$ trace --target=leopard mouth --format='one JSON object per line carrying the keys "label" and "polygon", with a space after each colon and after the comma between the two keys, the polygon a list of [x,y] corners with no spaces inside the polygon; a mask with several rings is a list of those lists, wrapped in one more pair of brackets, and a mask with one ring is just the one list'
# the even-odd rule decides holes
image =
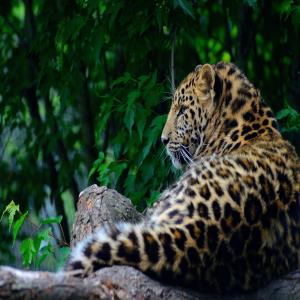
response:
{"label": "leopard mouth", "polygon": [[170,157],[175,168],[180,169],[185,165],[187,164],[189,165],[193,162],[191,153],[189,151],[188,147],[183,145],[179,145],[179,147],[174,148],[176,149],[171,149],[167,147],[167,152]]}

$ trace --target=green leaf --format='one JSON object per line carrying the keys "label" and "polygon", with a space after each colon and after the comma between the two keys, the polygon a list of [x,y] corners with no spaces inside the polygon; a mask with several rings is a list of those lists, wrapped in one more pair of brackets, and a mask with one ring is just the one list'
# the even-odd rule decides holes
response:
{"label": "green leaf", "polygon": [[136,173],[132,171],[128,174],[128,175],[125,181],[125,185],[124,183],[126,189],[126,193],[129,193],[135,189],[135,185]]}
{"label": "green leaf", "polygon": [[280,1],[281,3],[279,5],[279,9],[281,14],[285,14],[288,15],[290,14],[292,10],[292,6],[294,1],[292,0],[283,0],[285,1]]}
{"label": "green leaf", "polygon": [[57,271],[63,268],[67,260],[70,253],[70,248],[68,247],[62,247],[58,249],[57,261],[56,266]]}
{"label": "green leaf", "polygon": [[[47,250],[42,250],[46,247],[51,253],[52,247],[50,243],[50,235],[51,229],[50,227],[38,232],[38,233],[33,239],[33,243],[34,251],[32,254],[32,260],[34,260],[38,267],[41,263],[46,257],[49,254]],[[45,257],[40,260],[40,255]],[[42,246],[45,242],[48,246]]]}
{"label": "green leaf", "polygon": [[[300,5],[296,5],[293,10],[292,17],[292,22],[297,31],[299,30],[300,24]],[[297,73],[300,74],[300,72]]]}
{"label": "green leaf", "polygon": [[222,54],[222,56],[221,60],[226,62],[230,62],[231,61],[231,57],[229,53],[226,51],[225,50]]}
{"label": "green leaf", "polygon": [[161,134],[163,126],[164,126],[166,120],[166,116],[168,115],[162,115],[154,118],[150,126],[150,130],[148,133],[147,137],[147,141],[145,147],[143,148],[142,155],[140,163],[141,163],[148,154],[150,151],[151,147],[158,139]]}
{"label": "green leaf", "polygon": [[140,90],[142,86],[149,80],[150,76],[148,75],[143,75],[138,77],[139,85],[138,84]]}
{"label": "green leaf", "polygon": [[140,92],[139,90],[136,90],[132,91],[128,94],[127,99],[127,106],[131,108],[131,107],[140,96]]}
{"label": "green leaf", "polygon": [[125,162],[112,162],[108,167],[109,173],[112,173],[114,176],[114,182],[116,183],[118,179],[122,173],[122,171],[126,169],[127,167],[127,163]]}
{"label": "green leaf", "polygon": [[136,122],[137,129],[140,140],[141,142],[143,137],[145,127],[148,114],[148,110],[141,108],[140,107],[137,111]]}
{"label": "green leaf", "polygon": [[134,123],[135,113],[135,109],[134,111],[133,105],[135,102],[140,96],[140,91],[138,90],[134,90],[129,93],[127,97],[127,107],[125,115],[123,121],[125,125],[128,130],[130,135],[131,135],[132,131],[132,127]]}
{"label": "green leaf", "polygon": [[13,228],[13,245],[14,245],[17,235],[24,222],[26,217],[27,217],[28,213],[28,211],[27,211],[22,215],[21,215],[19,219],[14,223]]}
{"label": "green leaf", "polygon": [[285,106],[287,106],[276,114],[278,120],[282,120],[283,124],[283,128],[280,130],[283,132],[296,132],[300,131],[300,114],[287,103],[285,103]]}
{"label": "green leaf", "polygon": [[5,213],[8,213],[9,230],[9,232],[13,223],[14,217],[16,213],[16,212],[20,212],[19,205],[16,205],[13,200],[6,206],[6,207],[1,216],[0,221],[1,222],[3,217]]}
{"label": "green leaf", "polygon": [[106,126],[108,120],[111,114],[110,107],[109,109],[108,107],[109,111],[104,112],[100,114],[98,123],[97,124],[97,131],[100,133],[98,134],[102,134],[102,133]]}
{"label": "green leaf", "polygon": [[126,72],[124,75],[118,78],[114,81],[113,82],[111,86],[112,86],[112,88],[116,86],[117,85],[122,84],[120,83],[125,83],[129,82],[132,78],[130,74],[131,73]]}
{"label": "green leaf", "polygon": [[36,254],[33,240],[30,238],[28,238],[23,241],[22,242],[20,246],[20,251],[22,254],[23,263],[25,266],[29,266],[32,262],[32,260],[35,255]]}
{"label": "green leaf", "polygon": [[114,4],[114,8],[112,13],[110,17],[109,24],[109,29],[113,28],[113,26],[116,22],[117,24],[119,23],[117,22],[116,21],[117,15],[118,17],[119,11],[124,7],[122,6],[126,5],[124,1],[124,3],[122,2],[117,2],[117,0]]}
{"label": "green leaf", "polygon": [[286,108],[281,110],[276,114],[277,119],[279,119],[279,120],[284,118],[290,115],[291,114],[291,110],[290,108]]}
{"label": "green leaf", "polygon": [[184,12],[185,14],[189,15],[193,18],[194,18],[193,9],[192,5],[189,0],[174,0],[174,7],[176,8],[177,6],[181,7],[181,8]]}
{"label": "green leaf", "polygon": [[63,217],[60,214],[59,216],[53,217],[49,217],[41,220],[41,224],[54,224],[52,223],[60,224]]}
{"label": "green leaf", "polygon": [[38,268],[40,267],[42,263],[49,255],[53,253],[53,249],[50,243],[48,243],[48,244],[39,250],[38,257],[35,263]]}
{"label": "green leaf", "polygon": [[104,153],[101,150],[98,155],[98,159],[94,162],[92,167],[88,175],[89,180],[95,173],[99,168],[105,157]]}
{"label": "green leaf", "polygon": [[150,194],[152,195],[146,200],[147,207],[151,207],[155,201],[159,198],[160,194],[158,191],[154,191]]}
{"label": "green leaf", "polygon": [[257,4],[257,0],[245,0],[245,4],[246,2],[250,7],[255,8]]}
{"label": "green leaf", "polygon": [[113,140],[116,141],[111,143],[113,144],[112,146],[113,148],[114,156],[117,160],[119,158],[122,148],[122,139],[123,137],[119,135],[116,139]]}
{"label": "green leaf", "polygon": [[108,170],[109,164],[110,163],[104,163],[100,165],[98,169],[99,175],[97,179],[98,179],[101,184],[105,186],[108,185],[109,181],[109,177],[107,176],[108,174],[109,168]]}
{"label": "green leaf", "polygon": [[124,123],[130,135],[131,135],[132,131],[132,127],[134,123],[134,121],[135,113],[133,109],[129,109],[131,110],[127,110],[127,111],[124,118]]}
{"label": "green leaf", "polygon": [[50,240],[51,239],[50,237],[51,231],[52,231],[50,227],[44,229],[40,231],[39,231],[36,237],[38,239],[42,241],[46,241],[46,242]]}

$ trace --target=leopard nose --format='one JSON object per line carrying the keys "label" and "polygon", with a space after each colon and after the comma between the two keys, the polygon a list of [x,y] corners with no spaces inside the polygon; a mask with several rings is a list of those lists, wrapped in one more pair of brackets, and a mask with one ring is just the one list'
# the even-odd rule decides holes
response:
{"label": "leopard nose", "polygon": [[169,141],[169,139],[164,136],[161,136],[161,140],[164,145],[167,145]]}

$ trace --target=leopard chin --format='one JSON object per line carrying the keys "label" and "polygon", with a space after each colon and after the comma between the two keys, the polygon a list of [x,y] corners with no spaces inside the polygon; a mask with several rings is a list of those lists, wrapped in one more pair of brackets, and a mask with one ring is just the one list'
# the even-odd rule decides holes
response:
{"label": "leopard chin", "polygon": [[184,163],[185,163],[183,158],[179,151],[174,152],[170,150],[167,147],[167,153],[171,159],[171,161],[173,165],[176,169],[182,169],[184,165]]}

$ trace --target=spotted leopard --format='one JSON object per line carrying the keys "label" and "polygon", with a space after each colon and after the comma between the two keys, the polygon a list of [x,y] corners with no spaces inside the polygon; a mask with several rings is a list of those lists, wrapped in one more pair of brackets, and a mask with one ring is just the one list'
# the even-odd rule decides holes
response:
{"label": "spotted leopard", "polygon": [[82,242],[73,250],[67,270],[81,269],[86,273],[111,265],[130,265],[158,279],[191,287],[202,290],[224,291],[257,289],[277,277],[299,267],[300,243],[300,165],[298,157],[290,143],[284,140],[278,130],[276,120],[271,110],[262,99],[259,92],[235,65],[221,62],[215,65],[206,64],[198,67],[181,82],[174,94],[170,111],[161,138],[175,166],[179,168],[186,167],[185,173],[176,183],[165,191],[151,210],[151,215],[139,224],[133,225],[124,223],[102,228]]}

